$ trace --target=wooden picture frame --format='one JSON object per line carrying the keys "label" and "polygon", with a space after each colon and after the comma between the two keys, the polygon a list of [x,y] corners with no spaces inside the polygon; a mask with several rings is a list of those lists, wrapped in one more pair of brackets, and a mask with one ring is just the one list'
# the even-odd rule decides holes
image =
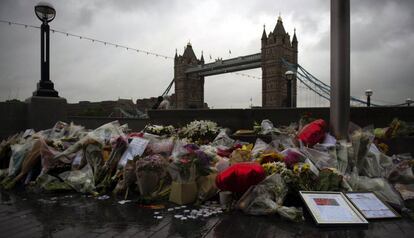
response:
{"label": "wooden picture frame", "polygon": [[342,192],[331,192],[309,191],[300,191],[299,193],[302,199],[306,205],[315,222],[319,226],[363,226],[367,226],[368,222],[365,218],[359,211],[348,199]]}
{"label": "wooden picture frame", "polygon": [[345,195],[349,200],[362,214],[366,219],[384,219],[397,218],[401,218],[401,215],[397,213],[394,209],[379,197],[375,192],[364,191],[362,192],[346,192]]}

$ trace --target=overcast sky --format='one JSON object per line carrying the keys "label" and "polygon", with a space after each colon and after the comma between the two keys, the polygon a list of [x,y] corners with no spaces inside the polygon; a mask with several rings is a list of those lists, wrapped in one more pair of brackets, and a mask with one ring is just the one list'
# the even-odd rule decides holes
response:
{"label": "overcast sky", "polygon": [[[268,32],[273,30],[280,12],[286,30],[292,35],[296,27],[299,44],[299,63],[310,72],[324,82],[330,82],[330,46],[330,0],[206,0],[202,1],[186,0],[50,0],[57,12],[56,18],[51,23],[51,28],[174,57],[175,49],[182,55],[184,45],[190,40],[197,57],[203,49],[207,63],[209,56],[227,58],[260,52],[260,40],[264,23]],[[374,91],[373,100],[383,104],[404,102],[407,97],[414,98],[414,0],[351,0],[351,95],[362,98],[366,88]],[[51,79],[55,84],[55,89],[70,102],[112,100],[119,98],[146,98],[161,95],[173,77],[173,60],[160,58],[62,35],[51,33]],[[40,30],[0,23],[0,101],[16,98],[24,100],[32,94],[40,77]],[[261,80],[232,74],[205,77],[205,101],[213,108],[246,108],[252,103],[261,106]],[[39,1],[25,0],[0,0],[0,19],[39,26],[41,22],[35,17],[33,7]],[[242,72],[261,77],[261,69]],[[310,98],[302,95],[298,105],[306,105]]]}

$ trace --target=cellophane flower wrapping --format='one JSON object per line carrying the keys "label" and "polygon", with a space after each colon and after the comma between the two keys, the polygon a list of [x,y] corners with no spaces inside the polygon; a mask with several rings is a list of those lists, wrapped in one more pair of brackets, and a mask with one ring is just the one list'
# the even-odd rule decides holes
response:
{"label": "cellophane flower wrapping", "polygon": [[148,196],[159,189],[160,189],[160,183],[166,175],[166,171],[168,164],[165,158],[158,154],[154,154],[156,155],[151,155],[137,160],[136,165],[136,174],[137,184],[141,195]]}
{"label": "cellophane flower wrapping", "polygon": [[64,173],[59,174],[59,177],[75,190],[78,192],[83,193],[95,193],[95,183],[94,178],[93,171],[90,165],[86,164],[81,170],[68,171],[62,172]]}
{"label": "cellophane flower wrapping", "polygon": [[265,215],[278,214],[282,217],[289,220],[294,221],[303,221],[303,215],[302,210],[294,207],[287,207],[283,206],[283,203],[288,191],[288,188],[284,180],[280,174],[272,174],[260,183],[249,188],[240,199],[237,204],[237,208],[241,209],[244,212],[251,215]]}

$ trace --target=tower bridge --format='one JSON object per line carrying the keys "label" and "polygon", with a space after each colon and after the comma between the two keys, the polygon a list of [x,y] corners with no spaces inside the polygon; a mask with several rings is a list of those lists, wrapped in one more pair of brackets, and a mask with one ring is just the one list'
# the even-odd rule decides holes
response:
{"label": "tower bridge", "polygon": [[[254,54],[242,56],[224,60],[217,60],[214,62],[205,64],[203,55],[198,59],[193,50],[192,45],[188,43],[182,55],[175,54],[174,61],[174,74],[176,107],[180,109],[193,108],[204,108],[204,83],[205,77],[215,75],[257,68],[262,68],[262,106],[266,108],[287,107],[287,82],[285,78],[285,73],[288,69],[287,65],[283,63],[281,59],[284,59],[293,64],[297,65],[298,43],[295,31],[291,40],[290,34],[285,31],[281,17],[279,17],[275,26],[274,30],[267,34],[264,28],[261,39],[261,52]],[[292,82],[292,96],[293,105],[296,106],[297,88],[297,80],[295,76]]]}

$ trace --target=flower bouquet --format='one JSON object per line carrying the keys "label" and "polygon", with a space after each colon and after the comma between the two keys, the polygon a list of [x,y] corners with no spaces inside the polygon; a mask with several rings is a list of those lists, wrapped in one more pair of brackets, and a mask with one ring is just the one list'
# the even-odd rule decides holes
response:
{"label": "flower bouquet", "polygon": [[215,122],[207,120],[196,120],[191,122],[184,127],[180,129],[179,134],[180,138],[186,138],[190,139],[194,142],[196,142],[200,144],[206,144],[213,140],[215,138],[219,131],[219,127],[218,126]]}
{"label": "flower bouquet", "polygon": [[196,181],[197,177],[202,176],[206,176],[211,173],[211,169],[213,158],[209,156],[196,145],[194,144],[188,144],[183,147],[187,153],[179,155],[181,156],[174,159],[172,163],[169,164],[168,170],[171,176],[173,181],[171,189],[170,197],[170,201],[179,204],[184,204],[191,203],[195,201],[197,197],[197,186]]}
{"label": "flower bouquet", "polygon": [[165,158],[158,154],[153,154],[155,155],[148,156],[138,160],[136,163],[136,171],[137,183],[140,193],[144,196],[148,196],[159,189],[162,180],[166,174],[167,162]]}
{"label": "flower bouquet", "polygon": [[166,126],[160,125],[152,125],[148,124],[150,125],[146,125],[143,131],[147,133],[148,133],[160,136],[170,136],[175,133],[175,129],[174,126],[170,125]]}

